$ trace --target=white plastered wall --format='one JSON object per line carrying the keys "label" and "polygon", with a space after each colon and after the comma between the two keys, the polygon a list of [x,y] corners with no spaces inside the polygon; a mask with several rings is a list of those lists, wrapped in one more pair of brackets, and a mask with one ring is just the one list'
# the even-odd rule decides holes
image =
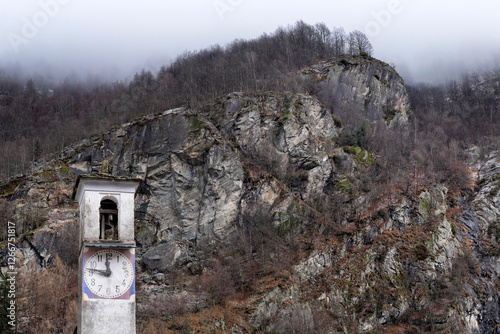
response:
{"label": "white plastered wall", "polygon": [[111,199],[117,204],[118,212],[118,235],[119,241],[126,242],[134,242],[134,202],[135,192],[138,185],[137,181],[97,179],[85,178],[80,180],[77,191],[76,198],[80,204],[81,241],[95,241],[99,240],[99,210],[101,201],[105,199]]}

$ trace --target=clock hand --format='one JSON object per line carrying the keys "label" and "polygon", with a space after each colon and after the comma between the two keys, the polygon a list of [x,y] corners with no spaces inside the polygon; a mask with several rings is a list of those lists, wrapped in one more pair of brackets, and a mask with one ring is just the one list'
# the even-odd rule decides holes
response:
{"label": "clock hand", "polygon": [[106,269],[105,273],[106,271],[107,276],[110,276],[112,272],[111,273],[110,267],[110,263],[108,259],[106,259],[105,266],[106,264]]}
{"label": "clock hand", "polygon": [[109,276],[111,275],[111,271],[107,269],[108,270],[102,270],[90,268],[85,268],[88,270],[92,270],[90,271],[96,272],[100,274],[105,276]]}

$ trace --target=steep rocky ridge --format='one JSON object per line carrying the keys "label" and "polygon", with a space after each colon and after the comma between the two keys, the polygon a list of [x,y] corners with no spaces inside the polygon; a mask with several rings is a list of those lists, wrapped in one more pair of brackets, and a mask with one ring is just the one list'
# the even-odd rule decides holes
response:
{"label": "steep rocky ridge", "polygon": [[354,109],[361,110],[370,121],[384,121],[390,126],[405,125],[411,115],[410,103],[403,80],[397,72],[389,65],[379,60],[369,57],[356,56],[336,58],[330,61],[315,65],[303,71],[303,74],[312,77],[321,82],[323,86],[339,106],[348,105]]}
{"label": "steep rocky ridge", "polygon": [[474,260],[474,266],[470,271],[470,278],[467,287],[471,297],[468,301],[466,310],[468,323],[479,332],[485,332],[489,330],[497,333],[500,320],[500,295],[499,290],[500,282],[499,278],[500,270],[500,254],[499,250],[500,230],[499,224],[500,210],[499,192],[500,188],[500,152],[494,151],[482,161],[475,161],[477,168],[478,185],[476,194],[464,202],[464,213],[461,219],[462,228],[459,232],[459,239],[466,244],[467,248]]}
{"label": "steep rocky ridge", "polygon": [[[365,204],[372,189],[353,190],[363,174],[378,158],[361,148],[342,148],[335,142],[342,129],[342,121],[310,95],[270,92],[257,94],[231,93],[198,111],[181,108],[147,116],[70,147],[32,174],[2,186],[3,199],[18,229],[17,254],[20,271],[27,270],[29,262],[44,269],[59,255],[67,264],[77,257],[77,244],[67,236],[77,225],[77,206],[69,200],[75,178],[79,174],[104,173],[143,179],[136,201],[136,224],[139,320],[145,324],[152,313],[167,323],[181,311],[159,312],[176,300],[179,308],[203,315],[212,306],[204,297],[208,292],[199,291],[197,281],[216,269],[221,278],[225,272],[211,261],[232,263],[242,250],[237,245],[249,224],[255,224],[266,233],[273,231],[281,239],[289,239],[291,245],[287,252],[297,251],[291,267],[280,266],[287,254],[272,244],[265,255],[276,268],[260,278],[250,296],[237,295],[227,304],[238,316],[233,318],[219,313],[204,320],[202,325],[217,332],[290,332],[294,328],[306,332],[407,332],[430,331],[474,333],[498,333],[498,248],[499,154],[493,154],[485,161],[474,161],[479,177],[477,192],[458,198],[447,186],[438,184],[395,199],[380,198],[375,207]],[[338,90],[331,96],[365,113],[370,120],[405,123],[411,113],[403,82],[394,70],[373,59],[350,58],[317,65],[308,71]],[[252,249],[243,271],[247,271],[258,252]],[[223,256],[215,257],[220,249],[234,250]],[[3,247],[2,268],[6,264]],[[172,332],[179,325],[171,323]]]}

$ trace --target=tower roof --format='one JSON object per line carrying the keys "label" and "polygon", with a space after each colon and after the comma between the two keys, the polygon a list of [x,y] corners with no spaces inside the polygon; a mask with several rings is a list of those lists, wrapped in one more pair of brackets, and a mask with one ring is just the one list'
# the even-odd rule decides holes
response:
{"label": "tower roof", "polygon": [[142,180],[138,178],[132,178],[112,175],[108,174],[96,173],[97,174],[84,175],[80,175],[76,178],[74,188],[73,186],[72,200],[78,199],[77,195],[79,191],[79,187],[81,183],[92,184],[95,186],[100,188],[104,185],[108,184],[112,184],[116,186],[120,185],[129,185],[134,187],[134,193],[139,189],[142,183]]}

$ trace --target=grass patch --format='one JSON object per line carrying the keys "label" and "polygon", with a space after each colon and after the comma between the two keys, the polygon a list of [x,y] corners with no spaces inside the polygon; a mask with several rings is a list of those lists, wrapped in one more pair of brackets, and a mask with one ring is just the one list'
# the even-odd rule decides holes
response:
{"label": "grass patch", "polygon": [[203,130],[206,129],[206,124],[200,120],[195,116],[189,116],[185,117],[189,120],[189,126],[190,132],[198,132]]}
{"label": "grass patch", "polygon": [[292,112],[288,110],[285,112],[284,112],[282,116],[279,120],[279,124],[282,125],[292,116]]}
{"label": "grass patch", "polygon": [[339,179],[336,184],[336,188],[342,192],[347,194],[351,192],[353,185],[351,178],[347,175]]}
{"label": "grass patch", "polygon": [[365,150],[360,147],[354,146],[344,146],[343,148],[344,152],[348,154],[354,159],[356,163],[366,163],[370,165],[372,165],[373,164],[375,160],[375,156],[372,152]]}

